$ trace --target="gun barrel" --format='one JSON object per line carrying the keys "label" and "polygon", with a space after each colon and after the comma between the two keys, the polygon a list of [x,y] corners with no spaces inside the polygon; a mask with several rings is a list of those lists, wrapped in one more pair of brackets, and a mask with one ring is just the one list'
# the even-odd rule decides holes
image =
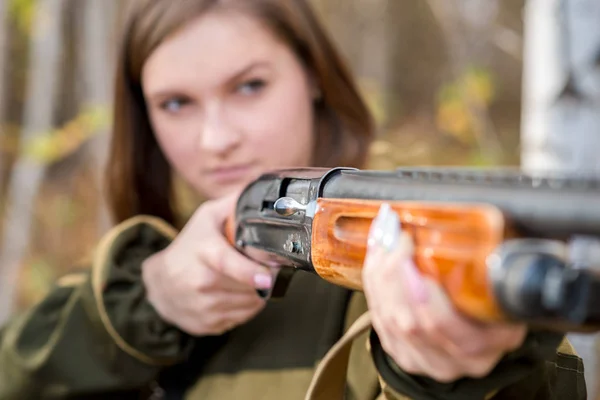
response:
{"label": "gun barrel", "polygon": [[322,192],[324,198],[376,199],[381,200],[457,203],[475,203],[490,204],[499,208],[519,232],[536,237],[563,239],[575,234],[600,236],[600,176],[576,174],[541,174],[537,176],[517,171],[495,170],[474,170],[438,168],[408,168],[390,172],[366,171],[343,171],[330,177],[325,183]]}

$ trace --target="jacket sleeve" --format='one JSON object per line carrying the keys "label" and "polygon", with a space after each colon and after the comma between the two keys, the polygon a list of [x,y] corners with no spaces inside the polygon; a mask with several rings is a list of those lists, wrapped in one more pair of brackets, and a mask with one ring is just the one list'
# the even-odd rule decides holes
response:
{"label": "jacket sleeve", "polygon": [[376,333],[372,330],[370,336],[370,346],[373,359],[379,374],[382,387],[381,400],[421,399],[426,400],[453,400],[458,399],[505,400],[517,398],[524,400],[558,399],[585,400],[587,396],[583,372],[583,364],[566,338],[559,334],[548,332],[530,332],[521,348],[505,356],[490,374],[481,379],[461,379],[451,383],[443,384],[428,378],[410,375],[401,370],[383,350]]}
{"label": "jacket sleeve", "polygon": [[58,281],[56,286],[40,303],[8,322],[0,331],[0,399],[7,400],[42,399],[81,395],[139,390],[148,387],[161,369],[182,359],[191,350],[192,338],[164,322],[145,299],[145,292],[141,279],[141,264],[144,259],[167,246],[176,234],[175,229],[157,218],[142,216],[125,221],[108,232],[97,247],[91,269],[81,273],[68,276]]}

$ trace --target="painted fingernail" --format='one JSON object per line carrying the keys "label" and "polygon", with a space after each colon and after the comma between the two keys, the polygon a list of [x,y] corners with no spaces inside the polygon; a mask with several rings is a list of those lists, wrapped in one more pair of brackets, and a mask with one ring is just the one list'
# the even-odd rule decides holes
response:
{"label": "painted fingernail", "polygon": [[261,273],[254,275],[254,281],[256,288],[261,289],[267,289],[271,288],[273,280],[272,276],[269,274]]}
{"label": "painted fingernail", "polygon": [[400,233],[400,223],[398,215],[396,214],[388,203],[383,203],[380,208],[376,217],[373,221],[370,228],[368,240],[368,246],[371,247],[377,246],[382,248],[387,251],[391,251],[397,246]]}

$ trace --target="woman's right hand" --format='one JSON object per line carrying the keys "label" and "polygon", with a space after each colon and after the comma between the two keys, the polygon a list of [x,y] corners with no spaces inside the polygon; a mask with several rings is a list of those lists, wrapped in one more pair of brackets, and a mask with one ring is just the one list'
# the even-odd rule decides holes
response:
{"label": "woman's right hand", "polygon": [[198,336],[221,334],[253,318],[265,305],[265,301],[257,295],[256,289],[270,289],[273,281],[273,276],[268,269],[244,256],[228,243],[223,233],[224,222],[229,214],[233,212],[237,196],[229,196],[221,199],[205,202],[194,214],[184,228],[167,248],[147,259],[142,266],[142,276],[147,292],[148,300],[164,320],[175,325],[190,334]]}

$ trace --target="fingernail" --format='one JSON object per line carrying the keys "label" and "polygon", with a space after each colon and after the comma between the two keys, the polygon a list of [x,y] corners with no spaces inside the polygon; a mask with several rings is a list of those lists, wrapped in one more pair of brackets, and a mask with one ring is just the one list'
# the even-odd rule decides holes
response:
{"label": "fingernail", "polygon": [[403,264],[408,289],[411,293],[413,300],[418,303],[425,303],[428,299],[428,292],[425,281],[422,276],[420,272],[412,259],[413,258],[408,258]]}
{"label": "fingernail", "polygon": [[263,273],[259,273],[254,276],[254,281],[256,288],[263,289],[267,289],[271,288],[273,279],[271,275]]}
{"label": "fingernail", "polygon": [[383,203],[380,208],[378,213],[371,225],[368,238],[368,246],[371,247],[377,246],[382,248],[387,251],[393,250],[397,245],[400,232],[400,223],[398,215],[396,214],[388,203]]}

